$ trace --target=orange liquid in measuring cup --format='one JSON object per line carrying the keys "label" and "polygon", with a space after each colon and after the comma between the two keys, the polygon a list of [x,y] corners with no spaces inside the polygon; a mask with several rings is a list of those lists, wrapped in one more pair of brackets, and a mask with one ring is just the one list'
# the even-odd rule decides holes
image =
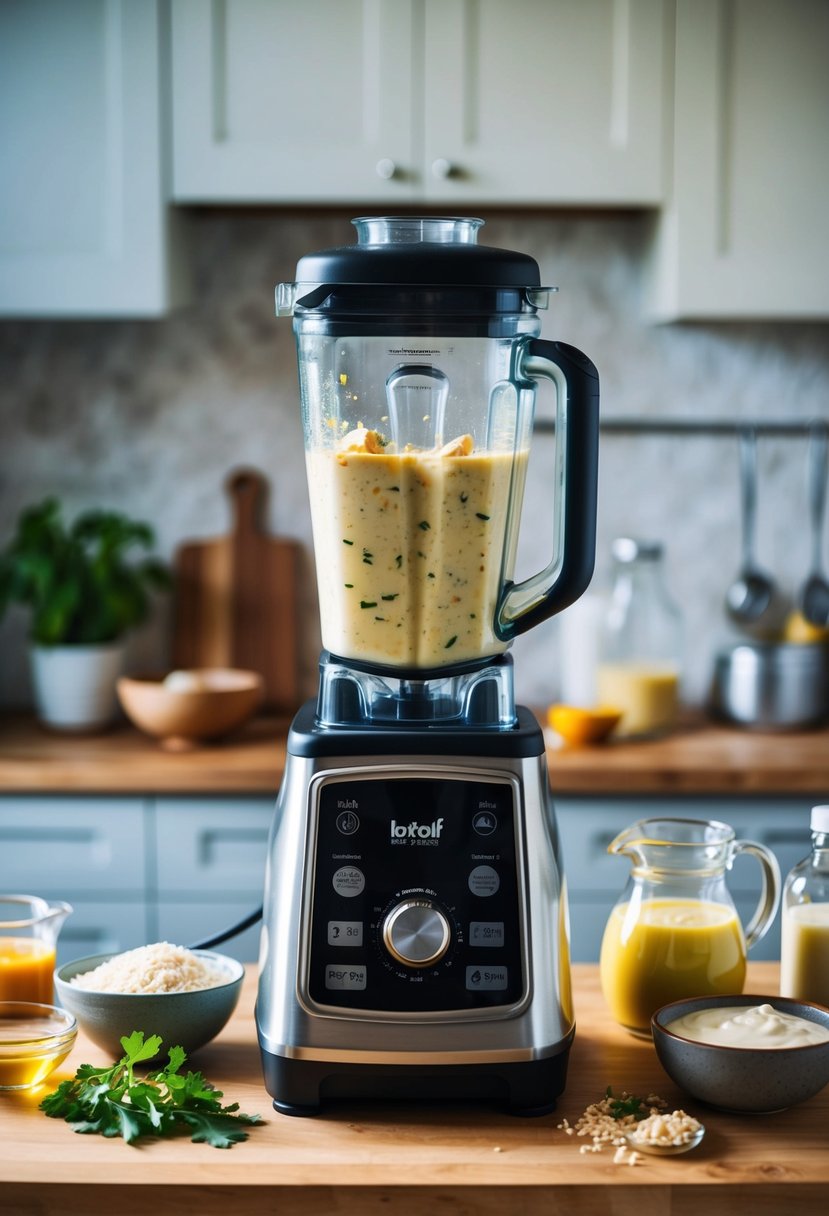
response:
{"label": "orange liquid in measuring cup", "polygon": [[600,972],[603,994],[613,1016],[623,1027],[649,1036],[651,1014],[664,1004],[690,996],[741,993],[746,973],[745,948],[741,926],[734,910],[725,905],[699,899],[644,900],[638,907],[627,903],[614,907],[606,926],[600,955]]}
{"label": "orange liquid in measuring cup", "polygon": [[0,1000],[13,1001],[29,1001],[46,1004],[53,1003],[53,973],[55,966],[55,948],[35,939],[0,936]]}

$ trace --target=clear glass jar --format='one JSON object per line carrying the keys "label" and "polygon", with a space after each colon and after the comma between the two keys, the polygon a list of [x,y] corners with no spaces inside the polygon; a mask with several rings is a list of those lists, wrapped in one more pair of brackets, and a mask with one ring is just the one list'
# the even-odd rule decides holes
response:
{"label": "clear glass jar", "polygon": [[829,804],[813,807],[811,814],[812,852],[793,868],[786,878],[783,891],[780,994],[784,996],[829,1005]]}
{"label": "clear glass jar", "polygon": [[669,595],[664,581],[663,546],[657,542],[620,538],[613,542],[614,579],[602,631],[601,652],[597,678],[597,693],[600,704],[617,708],[623,715],[616,732],[617,736],[639,737],[656,735],[671,730],[677,719],[682,658],[682,616]]}

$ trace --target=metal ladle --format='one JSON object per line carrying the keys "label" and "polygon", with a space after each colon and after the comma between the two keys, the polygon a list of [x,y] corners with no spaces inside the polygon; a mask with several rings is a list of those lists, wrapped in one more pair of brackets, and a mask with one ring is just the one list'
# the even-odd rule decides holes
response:
{"label": "metal ladle", "polygon": [[813,625],[823,627],[829,625],[829,583],[823,573],[823,534],[827,481],[827,452],[829,427],[823,425],[812,427],[809,448],[808,484],[812,544],[811,571],[801,590],[799,604],[803,616]]}
{"label": "metal ladle", "polygon": [[755,564],[754,551],[756,504],[757,465],[756,458],[756,434],[753,428],[746,428],[740,431],[740,461],[742,522],[743,536],[741,569],[737,578],[728,589],[725,602],[727,612],[734,623],[743,626],[756,626],[769,611],[776,596],[776,588],[773,580]]}

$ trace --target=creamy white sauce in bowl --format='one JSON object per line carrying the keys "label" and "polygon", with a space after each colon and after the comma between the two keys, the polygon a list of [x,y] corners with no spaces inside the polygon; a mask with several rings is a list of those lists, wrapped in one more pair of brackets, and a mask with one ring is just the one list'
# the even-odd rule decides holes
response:
{"label": "creamy white sauce in bowl", "polygon": [[699,1009],[664,1024],[664,1028],[671,1033],[701,1043],[725,1047],[749,1049],[782,1049],[806,1046],[829,1042],[829,1028],[805,1018],[785,1013],[766,1003],[753,1006],[728,1006]]}

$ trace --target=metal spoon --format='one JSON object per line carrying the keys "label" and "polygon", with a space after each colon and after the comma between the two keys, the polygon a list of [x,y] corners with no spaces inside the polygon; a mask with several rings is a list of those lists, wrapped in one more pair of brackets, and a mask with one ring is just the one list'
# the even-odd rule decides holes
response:
{"label": "metal spoon", "polygon": [[829,583],[823,573],[823,534],[827,481],[827,453],[829,425],[812,427],[809,449],[809,503],[812,537],[811,571],[801,591],[800,598],[800,608],[803,615],[811,624],[822,627],[829,625]]}
{"label": "metal spoon", "polygon": [[755,564],[754,553],[757,467],[756,462],[756,434],[753,428],[746,428],[740,431],[740,461],[743,540],[741,569],[737,578],[728,589],[725,604],[728,614],[735,623],[742,626],[755,625],[768,613],[774,599],[776,590],[773,580]]}
{"label": "metal spoon", "polygon": [[700,1144],[705,1133],[705,1126],[700,1124],[699,1128],[685,1143],[675,1144],[644,1141],[636,1138],[635,1130],[625,1133],[625,1138],[630,1149],[640,1152],[663,1156],[684,1154],[692,1150]]}

